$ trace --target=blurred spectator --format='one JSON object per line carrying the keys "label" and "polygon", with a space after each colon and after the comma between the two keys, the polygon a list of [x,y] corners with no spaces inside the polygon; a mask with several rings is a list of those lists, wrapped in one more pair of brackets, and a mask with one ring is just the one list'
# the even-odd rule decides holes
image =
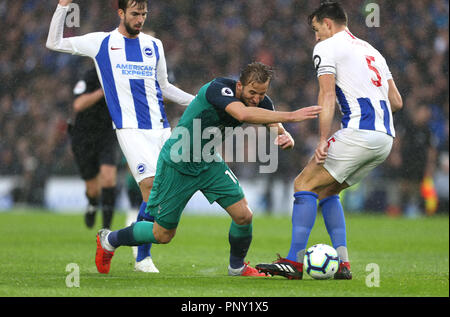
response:
{"label": "blurred spectator", "polygon": [[[306,22],[308,15],[321,1],[291,0],[228,0],[220,1],[198,0],[151,0],[148,25],[165,44],[170,80],[187,91],[196,92],[202,84],[218,76],[238,77],[241,68],[252,61],[257,60],[270,64],[276,69],[276,75],[269,92],[276,105],[286,110],[316,104],[317,85],[311,56],[315,39]],[[54,53],[44,48],[51,16],[58,1],[10,0],[0,2],[0,28],[8,31],[1,34],[0,43],[0,175],[22,175],[24,179],[21,200],[39,203],[41,199],[28,192],[38,192],[49,175],[77,175],[64,125],[70,109],[70,90],[76,78],[87,68],[88,59]],[[349,27],[356,36],[374,43],[386,58],[405,101],[404,113],[395,116],[395,124],[398,131],[406,130],[422,106],[431,111],[422,127],[430,132],[439,157],[448,152],[448,55],[449,37],[448,28],[449,0],[394,1],[379,0],[381,26],[370,28],[365,25],[365,5],[371,1],[342,0],[350,16]],[[299,172],[309,158],[316,139],[316,122],[286,126],[296,141],[296,149],[280,154],[280,167],[275,176],[290,186],[290,176]],[[80,28],[68,28],[66,34],[79,35],[95,30],[111,31],[117,24],[117,0],[76,0],[81,10]],[[391,176],[390,171],[400,171],[409,167],[404,164],[414,153],[395,149],[386,164],[381,166],[379,174]],[[258,164],[235,165],[237,177],[257,174]],[[172,126],[179,120],[182,108],[168,105],[166,109]],[[441,182],[436,181],[437,190],[442,193]],[[394,142],[405,145],[405,137]],[[445,164],[440,163],[438,171],[445,170]]]}
{"label": "blurred spectator", "polygon": [[424,202],[420,191],[423,180],[427,177],[433,177],[435,171],[437,150],[436,143],[428,124],[431,117],[431,108],[425,105],[418,105],[406,111],[408,118],[404,131],[399,131],[400,149],[402,159],[400,167],[401,189],[400,188],[401,205],[402,209],[407,216],[413,217],[424,213]]}
{"label": "blurred spectator", "polygon": [[439,202],[438,212],[448,212],[449,208],[449,156],[448,152],[445,152],[440,155],[438,168],[434,176],[434,180],[437,191]]}

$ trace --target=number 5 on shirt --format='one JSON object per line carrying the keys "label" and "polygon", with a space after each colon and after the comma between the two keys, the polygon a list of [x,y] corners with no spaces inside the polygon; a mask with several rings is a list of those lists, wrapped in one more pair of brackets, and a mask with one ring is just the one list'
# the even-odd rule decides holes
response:
{"label": "number 5 on shirt", "polygon": [[381,78],[382,80],[380,73],[376,67],[372,65],[372,62],[375,62],[375,57],[371,56],[366,56],[366,60],[368,64],[369,69],[376,73],[377,79],[378,80],[371,79],[373,84],[377,87],[381,87],[382,85]]}

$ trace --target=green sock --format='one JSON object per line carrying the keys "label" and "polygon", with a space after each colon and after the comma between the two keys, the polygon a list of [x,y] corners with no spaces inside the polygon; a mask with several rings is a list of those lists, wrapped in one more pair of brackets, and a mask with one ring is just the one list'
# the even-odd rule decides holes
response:
{"label": "green sock", "polygon": [[158,244],[159,243],[155,238],[153,232],[153,228],[154,222],[141,221],[140,222],[136,222],[133,227],[133,237],[137,243],[142,244],[150,243],[154,243]]}
{"label": "green sock", "polygon": [[247,253],[252,240],[252,223],[245,225],[239,225],[232,221],[230,228],[229,234],[230,252],[230,267],[235,269],[243,266],[245,257]]}

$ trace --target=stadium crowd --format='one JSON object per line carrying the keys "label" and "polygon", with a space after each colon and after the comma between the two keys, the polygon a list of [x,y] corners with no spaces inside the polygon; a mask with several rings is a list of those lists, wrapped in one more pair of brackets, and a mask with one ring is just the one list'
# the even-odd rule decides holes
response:
{"label": "stadium crowd", "polygon": [[[434,182],[441,203],[439,209],[448,210],[448,180],[449,166],[448,151],[449,109],[448,28],[449,0],[385,1],[342,0],[343,5],[349,12],[350,19],[349,28],[357,37],[368,40],[385,56],[404,100],[404,110],[394,116],[397,134],[392,153],[388,159],[366,182],[377,185],[384,203],[365,201],[363,209],[379,209],[395,211],[393,207],[420,206],[420,202],[412,202],[402,196],[411,196],[415,189],[409,188],[407,184],[419,184],[425,173],[434,177]],[[311,56],[315,38],[307,23],[307,14],[315,8],[320,1],[292,0],[226,0],[220,1],[198,0],[151,0],[147,28],[163,41],[167,59],[170,81],[189,93],[196,93],[201,85],[219,76],[238,78],[241,67],[255,60],[271,65],[276,69],[276,76],[271,85],[270,95],[279,111],[317,104],[317,83]],[[43,189],[48,178],[53,175],[77,175],[66,130],[66,120],[71,116],[72,88],[81,73],[92,65],[89,59],[51,52],[45,46],[50,20],[58,1],[20,0],[0,2],[0,29],[4,30],[0,37],[0,177],[7,175],[19,175],[21,181],[15,193],[15,200],[35,204],[42,204]],[[296,141],[295,150],[279,152],[279,167],[276,173],[257,177],[282,180],[288,187],[314,151],[317,138],[317,122],[312,121],[301,124],[285,125]],[[66,29],[66,36],[80,35],[95,31],[110,31],[117,26],[117,0],[76,0],[81,11],[80,26]],[[253,178],[257,173],[258,163],[229,164],[239,178]],[[376,2],[380,9],[380,27],[367,27],[365,6],[370,2]],[[165,104],[173,127],[184,109],[180,106]],[[398,189],[400,193],[390,194],[388,188]]]}

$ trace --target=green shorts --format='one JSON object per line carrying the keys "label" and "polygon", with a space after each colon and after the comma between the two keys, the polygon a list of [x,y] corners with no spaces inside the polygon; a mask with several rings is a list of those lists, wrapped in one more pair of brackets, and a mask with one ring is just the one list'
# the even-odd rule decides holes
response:
{"label": "green shorts", "polygon": [[237,179],[225,162],[212,162],[208,169],[204,171],[199,175],[195,176],[184,174],[168,164],[163,159],[159,158],[157,165],[157,170],[145,213],[146,212],[153,216],[158,224],[167,229],[173,229],[177,227],[183,210],[190,199],[197,191],[201,191],[211,204],[215,201],[224,209],[239,201],[244,198],[244,193]]}

